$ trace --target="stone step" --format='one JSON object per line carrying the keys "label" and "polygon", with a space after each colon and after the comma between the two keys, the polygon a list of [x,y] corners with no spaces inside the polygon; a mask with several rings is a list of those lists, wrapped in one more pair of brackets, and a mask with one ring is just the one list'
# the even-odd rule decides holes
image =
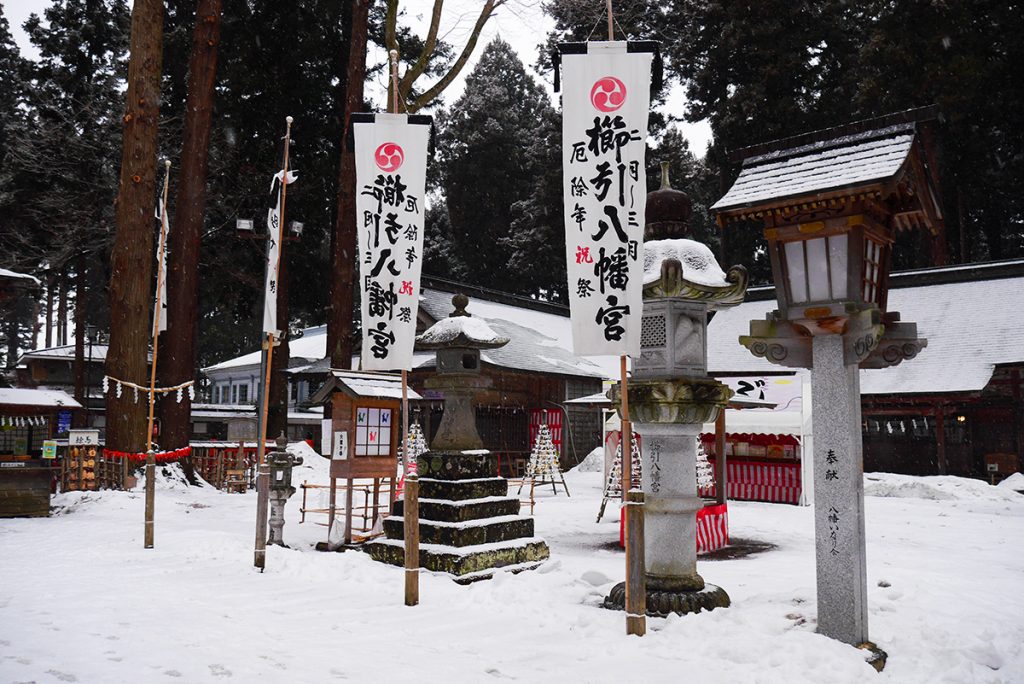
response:
{"label": "stone step", "polygon": [[497,496],[502,498],[508,494],[508,484],[506,479],[500,477],[459,480],[448,480],[423,477],[419,479],[420,493],[421,499],[434,499],[457,500],[477,499]]}
{"label": "stone step", "polygon": [[[420,543],[437,544],[458,547],[462,547],[501,542],[515,539],[533,537],[534,533],[534,518],[510,516],[458,523],[447,523],[424,520],[420,520]],[[392,516],[384,520],[384,530],[388,539],[400,540],[404,539],[404,518]]]}
{"label": "stone step", "polygon": [[473,478],[492,478],[498,476],[498,459],[497,454],[482,450],[467,452],[428,451],[418,456],[417,461],[418,474],[423,478],[431,478],[447,480],[461,480]]}
{"label": "stone step", "polygon": [[[456,582],[461,575],[470,581],[488,577],[497,569],[508,567],[514,571],[529,569],[549,557],[549,550],[542,538],[530,537],[509,542],[463,547],[421,543],[419,551],[420,567],[437,572],[444,572],[455,576]],[[404,541],[385,539],[367,543],[364,547],[367,553],[375,560],[398,566],[404,566]]]}
{"label": "stone step", "polygon": [[[470,499],[457,501],[423,498],[419,499],[419,518],[423,520],[456,523],[505,516],[517,515],[519,511],[519,501],[516,497],[500,496],[494,496],[475,499]],[[394,503],[392,510],[394,515],[402,516],[404,507],[404,501],[399,500]]]}

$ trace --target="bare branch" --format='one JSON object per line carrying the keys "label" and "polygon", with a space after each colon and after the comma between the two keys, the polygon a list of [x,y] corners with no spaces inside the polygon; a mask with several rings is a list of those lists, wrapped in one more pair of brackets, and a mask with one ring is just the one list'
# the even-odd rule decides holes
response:
{"label": "bare branch", "polygon": [[424,46],[415,64],[410,67],[399,82],[399,93],[409,93],[412,84],[424,71],[435,49],[444,0],[434,0],[430,27]]}
{"label": "bare branch", "polygon": [[[473,30],[457,60],[443,77],[429,89],[417,98],[415,102],[407,104],[410,114],[417,111],[431,102],[439,96],[458,75],[467,62],[473,51],[483,27],[496,9],[507,2],[507,0],[486,0],[475,23]],[[409,90],[401,92],[402,98],[407,100]]]}

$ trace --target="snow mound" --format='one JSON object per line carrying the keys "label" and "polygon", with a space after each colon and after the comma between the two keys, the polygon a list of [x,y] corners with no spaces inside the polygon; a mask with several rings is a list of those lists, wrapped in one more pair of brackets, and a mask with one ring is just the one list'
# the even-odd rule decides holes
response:
{"label": "snow mound", "polygon": [[602,447],[597,447],[586,456],[573,470],[580,472],[602,472],[604,467],[604,453]]}
{"label": "snow mound", "polygon": [[436,323],[418,337],[417,342],[428,344],[442,344],[449,343],[458,338],[460,334],[464,334],[466,338],[479,343],[500,345],[508,342],[508,339],[500,336],[482,319],[469,316],[456,316],[442,319]]}
{"label": "snow mound", "polygon": [[1016,492],[1024,492],[1024,474],[1017,472],[1019,473],[1014,473],[1000,482],[997,486],[1006,489]]}
{"label": "snow mound", "polygon": [[657,281],[661,276],[662,262],[670,258],[677,259],[682,265],[684,278],[690,282],[706,286],[725,287],[729,285],[723,272],[710,249],[702,243],[686,239],[669,239],[648,242],[644,244],[644,276],[643,281],[644,285]]}
{"label": "snow mound", "polygon": [[981,480],[952,476],[912,476],[887,473],[865,473],[864,492],[867,496],[940,500],[956,500],[1019,501],[1021,497],[1011,489],[996,487]]}

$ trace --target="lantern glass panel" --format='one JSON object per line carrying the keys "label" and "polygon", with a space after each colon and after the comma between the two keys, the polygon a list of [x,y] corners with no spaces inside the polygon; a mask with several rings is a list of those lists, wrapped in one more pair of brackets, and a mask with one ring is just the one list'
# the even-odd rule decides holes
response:
{"label": "lantern glass panel", "polygon": [[877,303],[881,255],[882,250],[881,245],[869,239],[865,239],[865,252],[864,271],[863,296],[864,302],[871,303]]}
{"label": "lantern glass panel", "polygon": [[847,285],[848,239],[845,233],[828,237],[828,255],[830,266],[830,271],[832,299],[844,299],[848,298]]}
{"label": "lantern glass panel", "polygon": [[827,252],[826,238],[817,238],[806,241],[806,258],[809,286],[809,296],[811,301],[826,301],[831,299],[829,271],[829,264]]}
{"label": "lantern glass panel", "polygon": [[790,295],[794,304],[804,303],[808,300],[807,283],[804,256],[803,243],[798,241],[784,243],[785,260],[788,273]]}

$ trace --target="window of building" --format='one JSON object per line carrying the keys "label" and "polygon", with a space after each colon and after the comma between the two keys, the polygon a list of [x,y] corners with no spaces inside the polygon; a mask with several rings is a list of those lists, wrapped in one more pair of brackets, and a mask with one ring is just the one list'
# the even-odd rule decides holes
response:
{"label": "window of building", "polygon": [[239,403],[243,403],[243,404],[248,402],[248,397],[249,385],[242,385],[238,387],[238,397]]}

